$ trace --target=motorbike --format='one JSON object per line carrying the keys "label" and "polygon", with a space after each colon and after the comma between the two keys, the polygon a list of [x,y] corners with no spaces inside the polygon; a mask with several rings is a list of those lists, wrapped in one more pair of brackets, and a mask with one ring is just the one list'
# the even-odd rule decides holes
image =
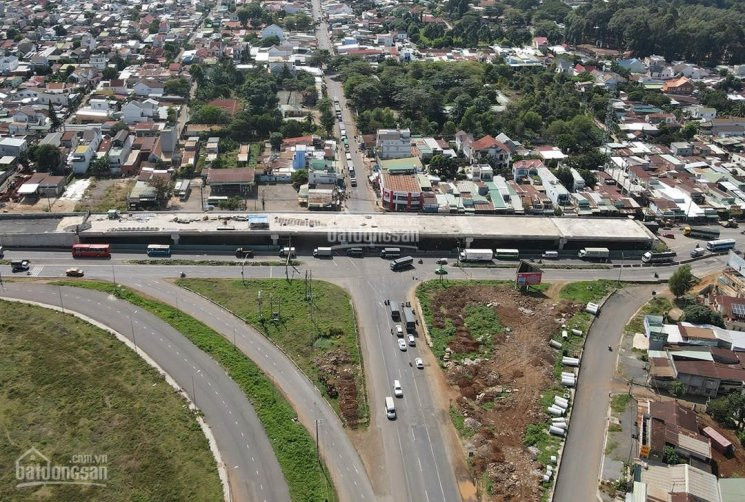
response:
{"label": "motorbike", "polygon": [[610,351],[612,351],[612,347],[610,344],[608,347],[609,352]]}
{"label": "motorbike", "polygon": [[186,276],[187,275],[183,272],[181,272],[180,275],[181,278],[185,278]]}
{"label": "motorbike", "polygon": [[420,258],[418,261],[418,264],[423,264],[423,259]]}

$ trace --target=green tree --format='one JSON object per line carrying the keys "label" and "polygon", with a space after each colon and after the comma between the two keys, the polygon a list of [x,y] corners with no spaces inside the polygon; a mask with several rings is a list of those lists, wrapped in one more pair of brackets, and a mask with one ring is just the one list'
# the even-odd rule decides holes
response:
{"label": "green tree", "polygon": [[152,176],[148,182],[149,185],[155,189],[156,199],[159,206],[164,206],[171,194],[173,187],[173,182],[168,178],[164,176]]}
{"label": "green tree", "polygon": [[724,328],[724,321],[720,313],[712,310],[703,305],[693,304],[684,308],[684,321],[696,324],[709,324]]}
{"label": "green tree", "polygon": [[663,462],[671,465],[675,465],[680,463],[680,458],[675,448],[671,446],[665,446],[662,456],[662,460]]}
{"label": "green tree", "polygon": [[710,401],[707,407],[707,412],[719,423],[727,427],[736,428],[740,431],[745,430],[745,396],[739,392],[734,391]]}
{"label": "green tree", "polygon": [[243,7],[236,10],[236,14],[241,24],[244,28],[246,28],[248,24],[248,22],[251,16],[251,13],[248,8],[244,7]]}
{"label": "green tree", "polygon": [[280,41],[279,37],[273,35],[265,38],[261,40],[261,47],[265,47],[263,48],[279,45],[281,41]]}
{"label": "green tree", "polygon": [[429,172],[439,177],[443,180],[450,180],[454,179],[458,169],[457,163],[453,158],[439,154],[435,154],[431,159],[429,165]]}
{"label": "green tree", "polygon": [[572,191],[574,184],[574,179],[570,169],[567,167],[561,167],[556,169],[554,173],[557,178],[561,183],[567,190]]}
{"label": "green tree", "polygon": [[296,190],[302,185],[308,183],[308,173],[306,169],[299,169],[301,170],[294,171],[291,175],[291,181]]}
{"label": "green tree", "polygon": [[673,273],[668,282],[669,290],[677,297],[681,297],[694,285],[697,279],[695,277],[692,273],[690,265],[682,265]]}
{"label": "green tree", "polygon": [[225,124],[229,122],[230,118],[225,110],[212,105],[205,105],[195,111],[195,112],[191,119],[191,122],[205,124]]}
{"label": "green tree", "polygon": [[51,101],[48,104],[48,116],[50,120],[52,130],[56,130],[61,124],[61,122],[57,114]]}
{"label": "green tree", "polygon": [[169,95],[176,95],[184,97],[188,97],[190,90],[190,85],[188,81],[183,77],[179,77],[179,78],[167,80],[164,85],[164,92]]}
{"label": "green tree", "polygon": [[89,174],[96,177],[106,176],[106,175],[110,174],[109,161],[108,155],[103,155],[105,156],[93,158],[89,164],[88,171]]}
{"label": "green tree", "polygon": [[47,172],[56,170],[60,164],[62,157],[61,149],[56,146],[48,144],[42,144],[35,149],[33,155],[35,159],[37,171]]}
{"label": "green tree", "polygon": [[114,67],[110,66],[106,66],[102,71],[102,78],[105,80],[110,80],[115,79],[117,78],[119,73],[117,69]]}
{"label": "green tree", "polygon": [[273,149],[278,151],[280,148],[282,144],[283,138],[284,140],[283,135],[279,132],[272,132],[270,136],[270,142]]}
{"label": "green tree", "polygon": [[678,380],[674,380],[670,386],[670,393],[674,396],[678,398],[682,397],[685,393],[685,385],[681,382]]}

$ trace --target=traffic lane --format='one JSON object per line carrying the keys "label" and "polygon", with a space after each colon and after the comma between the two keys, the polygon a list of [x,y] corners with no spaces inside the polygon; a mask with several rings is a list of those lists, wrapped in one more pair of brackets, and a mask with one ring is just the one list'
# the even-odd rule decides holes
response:
{"label": "traffic lane", "polygon": [[653,286],[627,288],[616,293],[606,302],[600,315],[595,320],[587,336],[574,400],[572,417],[556,485],[554,499],[560,502],[578,500],[595,500],[603,451],[603,440],[607,423],[606,419],[612,382],[616,366],[617,350],[609,351],[608,346],[618,347],[623,328],[631,316],[652,296]]}
{"label": "traffic lane", "polygon": [[[375,496],[367,473],[338,416],[314,385],[294,364],[291,360],[266,337],[227,311],[202,297],[164,281],[125,278],[123,284],[133,287],[154,298],[174,306],[198,319],[235,344],[238,349],[258,365],[263,372],[269,376],[293,405],[301,422],[311,434],[315,433],[316,420],[318,420],[321,442],[321,450],[341,499],[359,501],[374,500]],[[334,443],[331,448],[325,448],[332,437]]]}
{"label": "traffic lane", "polygon": [[268,439],[252,407],[243,393],[218,364],[178,332],[158,318],[126,302],[100,292],[75,288],[13,283],[9,283],[0,291],[2,295],[36,301],[81,313],[109,327],[131,340],[177,382],[180,388],[190,395],[211,428],[227,472],[232,494],[235,500],[289,500],[289,490]]}
{"label": "traffic lane", "polygon": [[[360,325],[377,325],[380,346],[376,352],[381,356],[383,365],[375,365],[372,377],[383,389],[383,396],[377,396],[381,403],[384,397],[393,395],[392,388],[394,378],[400,380],[404,391],[404,399],[396,399],[402,411],[396,421],[406,484],[410,500],[460,500],[456,480],[447,455],[436,456],[435,451],[446,453],[436,418],[433,401],[425,378],[419,383],[415,380],[416,372],[423,372],[413,367],[413,359],[419,355],[418,347],[407,347],[407,351],[401,351],[398,346],[398,337],[390,331],[395,324],[391,319],[389,307],[384,304],[385,299],[405,301],[404,293],[410,284],[396,274],[393,281],[377,282],[372,280],[365,282],[367,293],[358,285],[351,290],[355,305],[369,306],[359,313]],[[418,441],[412,432],[415,427],[424,431],[427,439]]]}

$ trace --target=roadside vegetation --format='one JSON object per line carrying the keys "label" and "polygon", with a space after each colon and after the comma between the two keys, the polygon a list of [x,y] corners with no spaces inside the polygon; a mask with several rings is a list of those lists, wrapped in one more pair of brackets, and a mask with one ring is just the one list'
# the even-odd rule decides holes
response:
{"label": "roadside vegetation", "polygon": [[116,209],[122,211],[127,210],[127,197],[135,184],[135,180],[112,180],[112,184],[106,188],[100,196],[95,196],[97,183],[94,179],[89,186],[82,200],[76,204],[74,211],[79,212],[90,210],[92,212],[105,212],[111,209]]}
{"label": "roadside vegetation", "polygon": [[[342,288],[323,281],[311,281],[312,303],[306,299],[306,282],[302,280],[268,279],[254,280],[194,279],[185,278],[177,281],[178,285],[202,295],[230,311],[261,332],[286,353],[302,371],[306,373],[328,400],[346,424],[354,427],[366,424],[368,420],[368,413],[356,319],[349,296]],[[279,322],[272,320],[273,313],[278,313]]]}
{"label": "roadside vegetation", "polygon": [[201,350],[207,353],[221,365],[245,393],[251,402],[270,440],[289,487],[291,497],[293,501],[324,500],[337,500],[335,492],[330,486],[318,461],[314,440],[309,433],[297,420],[297,416],[291,405],[258,367],[247,357],[236,349],[231,343],[209,327],[181,311],[160,302],[139,295],[129,289],[106,282],[92,281],[65,281],[55,283],[70,286],[81,287],[106,292],[142,308],[162,319],[189,339]]}
{"label": "roadside vegetation", "polygon": [[[0,501],[39,499],[63,501],[89,500],[108,501],[133,500],[192,500],[213,501],[222,499],[222,487],[207,440],[185,401],[166,383],[161,375],[110,334],[75,317],[39,307],[0,300],[0,420],[4,438],[0,445],[0,464],[7,467],[0,472]],[[19,456],[33,446],[56,464],[68,464],[73,454],[107,455],[107,478],[105,487],[59,486],[17,489],[14,471],[11,467]]]}
{"label": "roadside vegetation", "polygon": [[651,315],[665,316],[672,307],[670,300],[664,297],[656,296],[645,304],[637,314],[625,327],[625,332],[631,334],[644,332],[644,316]]}

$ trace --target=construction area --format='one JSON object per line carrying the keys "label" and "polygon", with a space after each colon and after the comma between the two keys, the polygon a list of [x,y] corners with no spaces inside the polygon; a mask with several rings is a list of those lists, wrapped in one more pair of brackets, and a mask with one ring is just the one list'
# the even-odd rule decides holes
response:
{"label": "construction area", "polygon": [[544,495],[546,486],[541,484],[542,469],[548,462],[549,455],[556,455],[559,441],[545,434],[550,444],[541,443],[528,447],[525,438],[531,428],[546,421],[544,399],[553,397],[549,390],[555,387],[554,367],[557,353],[548,345],[549,340],[572,315],[581,310],[581,305],[567,300],[553,301],[539,290],[524,295],[511,284],[488,281],[467,283],[426,283],[416,292],[424,314],[435,355],[441,361],[449,388],[450,415],[459,434],[473,478],[477,480],[482,500],[499,501],[513,500],[517,501],[538,500]]}

